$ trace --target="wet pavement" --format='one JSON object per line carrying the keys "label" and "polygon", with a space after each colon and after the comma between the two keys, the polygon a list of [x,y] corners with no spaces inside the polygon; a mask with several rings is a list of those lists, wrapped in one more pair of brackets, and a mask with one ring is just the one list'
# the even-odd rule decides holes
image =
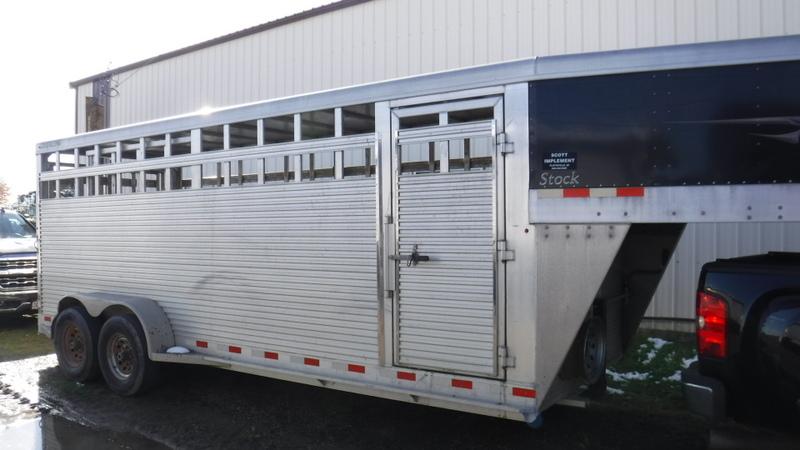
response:
{"label": "wet pavement", "polygon": [[673,408],[637,408],[615,402],[613,395],[584,409],[557,406],[546,411],[544,428],[534,431],[519,423],[357,395],[205,367],[168,366],[163,384],[144,396],[124,399],[111,393],[100,381],[84,384],[66,381],[58,372],[53,354],[0,362],[0,449],[77,448],[155,448],[411,448],[420,449],[523,448],[551,449],[622,448],[680,449],[725,448],[766,448],[761,444],[799,448],[793,438],[735,425],[711,430],[705,421]]}

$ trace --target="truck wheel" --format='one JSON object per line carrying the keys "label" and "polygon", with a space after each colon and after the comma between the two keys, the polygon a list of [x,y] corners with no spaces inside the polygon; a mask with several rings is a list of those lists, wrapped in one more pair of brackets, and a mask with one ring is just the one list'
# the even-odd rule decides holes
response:
{"label": "truck wheel", "polygon": [[607,349],[605,323],[601,317],[594,316],[584,326],[582,344],[582,365],[585,380],[591,391],[596,395],[605,391],[605,384],[606,357]]}
{"label": "truck wheel", "polygon": [[99,327],[96,320],[89,316],[87,312],[81,308],[75,307],[69,307],[59,313],[55,321],[53,337],[60,372],[67,378],[73,381],[84,382],[96,379],[99,373],[97,354],[98,331]]}
{"label": "truck wheel", "polygon": [[143,331],[137,319],[131,315],[116,315],[107,320],[100,331],[98,353],[100,369],[109,388],[116,393],[123,396],[132,396],[145,391],[154,385],[158,378],[158,366],[150,360],[147,354],[146,342]]}

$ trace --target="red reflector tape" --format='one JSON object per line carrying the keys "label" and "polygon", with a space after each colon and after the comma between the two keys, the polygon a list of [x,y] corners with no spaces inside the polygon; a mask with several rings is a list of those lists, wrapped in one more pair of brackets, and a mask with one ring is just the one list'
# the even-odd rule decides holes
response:
{"label": "red reflector tape", "polygon": [[533,389],[515,387],[512,389],[512,393],[514,396],[530,398],[536,398],[536,391]]}
{"label": "red reflector tape", "polygon": [[563,197],[568,198],[581,198],[590,196],[590,188],[567,188],[563,190]]}
{"label": "red reflector tape", "polygon": [[242,352],[242,348],[237,346],[229,346],[228,349],[229,352],[234,353],[240,354]]}
{"label": "red reflector tape", "polygon": [[51,322],[52,318],[51,316],[44,316],[43,319],[46,322]]}
{"label": "red reflector tape", "polygon": [[204,341],[198,341],[200,340],[196,341],[196,346],[200,348],[207,348],[208,346],[208,342]]}
{"label": "red reflector tape", "polygon": [[347,369],[350,372],[361,373],[365,373],[365,366],[361,365],[353,364],[348,364]]}
{"label": "red reflector tape", "polygon": [[320,363],[319,359],[313,358],[304,358],[304,363],[305,365],[314,366],[318,366],[321,364]]}
{"label": "red reflector tape", "polygon": [[465,389],[472,389],[473,385],[472,381],[469,380],[453,379],[451,381],[451,386],[453,387]]}
{"label": "red reflector tape", "polygon": [[412,381],[416,381],[416,374],[411,372],[408,372],[400,371],[398,372],[397,373],[397,378],[403,380]]}
{"label": "red reflector tape", "polygon": [[278,353],[274,352],[265,351],[264,354],[264,358],[269,359],[277,360],[280,358],[279,357]]}
{"label": "red reflector tape", "polygon": [[618,197],[643,197],[645,193],[644,187],[621,187],[616,189]]}

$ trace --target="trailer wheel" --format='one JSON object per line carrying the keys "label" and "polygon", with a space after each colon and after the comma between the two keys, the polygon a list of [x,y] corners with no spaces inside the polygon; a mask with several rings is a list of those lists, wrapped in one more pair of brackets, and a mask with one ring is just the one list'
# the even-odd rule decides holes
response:
{"label": "trailer wheel", "polygon": [[132,396],[145,391],[154,385],[158,379],[158,365],[151,361],[147,355],[146,342],[142,328],[135,316],[129,315],[116,315],[107,320],[100,331],[98,352],[100,369],[109,388],[116,393],[123,396]]}
{"label": "trailer wheel", "polygon": [[53,336],[55,350],[59,365],[59,371],[67,378],[73,381],[84,382],[98,378],[99,372],[96,348],[97,348],[99,326],[96,320],[89,316],[87,312],[81,308],[75,307],[69,307],[59,313],[55,321]]}
{"label": "trailer wheel", "polygon": [[588,320],[584,326],[582,348],[582,364],[585,380],[590,387],[602,384],[604,389],[606,362],[607,347],[605,324],[602,318],[595,316]]}

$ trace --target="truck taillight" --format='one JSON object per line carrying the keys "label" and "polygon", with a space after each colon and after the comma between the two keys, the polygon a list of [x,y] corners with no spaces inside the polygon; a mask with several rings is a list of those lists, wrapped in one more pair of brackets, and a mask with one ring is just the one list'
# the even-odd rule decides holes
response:
{"label": "truck taillight", "polygon": [[727,357],[727,332],[726,334],[728,310],[727,302],[722,298],[717,295],[707,292],[698,292],[697,303],[697,309],[698,325],[697,329],[698,347],[698,353],[702,356],[721,358]]}

